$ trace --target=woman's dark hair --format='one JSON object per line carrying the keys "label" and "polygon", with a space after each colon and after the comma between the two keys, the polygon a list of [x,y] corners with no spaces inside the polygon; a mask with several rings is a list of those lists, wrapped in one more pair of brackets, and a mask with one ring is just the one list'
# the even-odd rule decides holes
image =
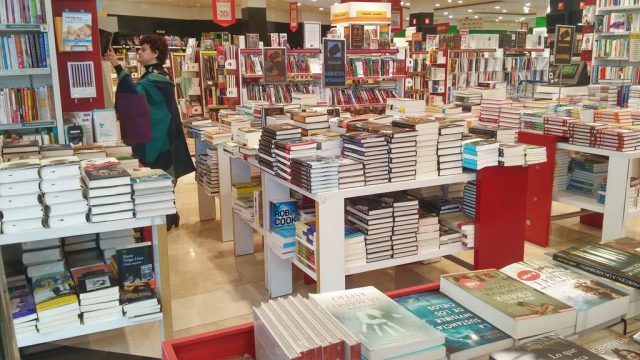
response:
{"label": "woman's dark hair", "polygon": [[152,52],[157,52],[157,59],[159,64],[164,64],[167,58],[168,54],[168,45],[164,37],[159,35],[153,34],[143,35],[140,40],[140,46],[147,44]]}

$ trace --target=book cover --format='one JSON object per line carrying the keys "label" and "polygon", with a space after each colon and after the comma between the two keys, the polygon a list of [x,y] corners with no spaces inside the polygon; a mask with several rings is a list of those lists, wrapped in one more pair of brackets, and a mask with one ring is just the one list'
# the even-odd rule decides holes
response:
{"label": "book cover", "polygon": [[554,334],[551,334],[525,343],[511,349],[490,354],[490,359],[495,360],[518,360],[522,359],[533,360],[574,360],[578,359],[583,360],[604,360],[604,358],[591,352],[579,345]]}
{"label": "book cover", "polygon": [[80,12],[64,11],[62,14],[62,30],[61,37],[64,48],[64,51],[93,51],[92,40],[92,21],[90,12]]}
{"label": "book cover", "polygon": [[500,342],[504,343],[503,348],[511,347],[513,343],[512,338],[507,335],[480,317],[438,291],[429,291],[400,297],[393,299],[415,315],[445,335],[445,346],[450,359],[454,354],[485,345]]}
{"label": "book cover", "polygon": [[636,359],[640,358],[640,344],[635,341],[631,335],[623,335],[611,329],[603,329],[580,336],[575,342],[593,353],[605,359],[616,360]]}
{"label": "book cover", "polygon": [[289,233],[291,229],[295,229],[295,224],[299,219],[298,204],[296,200],[292,199],[286,199],[288,200],[276,201],[270,201],[270,227],[271,231]]}
{"label": "book cover", "polygon": [[152,281],[154,277],[152,250],[151,243],[143,242],[120,249],[116,249],[116,261],[119,278],[119,283],[125,288],[134,287],[141,283]]}
{"label": "book cover", "polygon": [[12,319],[16,320],[22,318],[36,314],[36,310],[35,303],[33,296],[29,295],[10,299]]}
{"label": "book cover", "polygon": [[92,169],[88,169],[84,171],[85,177],[90,181],[94,181],[99,180],[116,178],[129,177],[129,172],[121,167],[117,166],[106,166]]}
{"label": "book cover", "polygon": [[140,168],[135,168],[126,170],[131,178],[131,182],[135,183],[152,181],[163,180],[174,180],[171,176],[162,169]]}
{"label": "book cover", "polygon": [[40,165],[40,159],[25,159],[23,160],[18,160],[0,163],[0,171],[9,171],[21,169],[34,168],[38,168]]}
{"label": "book cover", "polygon": [[78,294],[83,294],[117,286],[118,284],[111,267],[106,264],[95,264],[73,269],[71,271],[72,277],[77,286]]}
{"label": "book cover", "polygon": [[142,301],[152,299],[156,297],[150,285],[146,282],[142,282],[132,286],[123,287],[120,293],[120,301],[121,305],[127,305]]}
{"label": "book cover", "polygon": [[75,286],[68,271],[56,272],[58,273],[47,274],[37,277],[32,278],[32,283],[33,293],[37,311],[41,312],[62,306],[78,302],[75,290]]}

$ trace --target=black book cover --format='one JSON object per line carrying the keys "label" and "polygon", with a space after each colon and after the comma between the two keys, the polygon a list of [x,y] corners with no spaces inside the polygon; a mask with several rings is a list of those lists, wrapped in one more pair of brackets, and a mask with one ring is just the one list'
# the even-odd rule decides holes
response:
{"label": "black book cover", "polygon": [[125,286],[141,282],[145,282],[154,279],[152,248],[150,243],[146,242],[116,250],[116,258],[119,276],[119,283]]}
{"label": "black book cover", "polygon": [[91,181],[107,179],[116,178],[126,177],[130,177],[128,171],[121,167],[117,166],[107,166],[91,169],[85,169],[84,173],[87,179]]}

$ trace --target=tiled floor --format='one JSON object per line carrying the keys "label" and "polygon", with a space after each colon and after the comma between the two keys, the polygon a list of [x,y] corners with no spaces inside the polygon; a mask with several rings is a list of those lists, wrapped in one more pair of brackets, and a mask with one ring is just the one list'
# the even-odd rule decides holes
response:
{"label": "tiled floor", "polygon": [[[256,254],[234,257],[233,242],[222,243],[218,239],[219,225],[217,221],[199,222],[196,185],[192,176],[180,180],[176,189],[178,206],[181,216],[181,226],[169,233],[169,247],[174,337],[181,337],[205,332],[251,321],[251,308],[267,298],[264,283],[263,259],[261,238],[256,237]],[[152,357],[160,357],[159,328],[157,324],[144,324],[137,326],[66,340],[62,344],[86,348],[113,351]],[[437,281],[440,274],[463,270],[459,266],[443,259],[438,262],[426,265],[418,263],[351,276],[347,278],[347,287],[373,285],[384,291],[430,282]],[[545,252],[566,247],[573,242],[599,239],[599,230],[578,223],[577,219],[567,219],[551,223],[551,245],[548,249],[526,243],[526,259],[539,259],[543,257]],[[315,291],[315,285],[305,285],[300,271],[294,271],[294,291],[303,294]],[[640,222],[636,217],[628,226],[628,236],[640,237]],[[469,262],[474,254],[470,250],[459,256]],[[554,205],[554,212],[568,211],[564,207]]]}

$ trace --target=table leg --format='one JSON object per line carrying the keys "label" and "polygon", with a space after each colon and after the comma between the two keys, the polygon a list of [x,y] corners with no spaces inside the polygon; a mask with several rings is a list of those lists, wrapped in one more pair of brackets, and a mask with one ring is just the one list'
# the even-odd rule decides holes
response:
{"label": "table leg", "polygon": [[609,158],[606,197],[602,231],[602,240],[605,241],[616,239],[625,236],[625,227],[627,219],[627,198],[629,183],[630,160],[624,157],[610,156]]}

